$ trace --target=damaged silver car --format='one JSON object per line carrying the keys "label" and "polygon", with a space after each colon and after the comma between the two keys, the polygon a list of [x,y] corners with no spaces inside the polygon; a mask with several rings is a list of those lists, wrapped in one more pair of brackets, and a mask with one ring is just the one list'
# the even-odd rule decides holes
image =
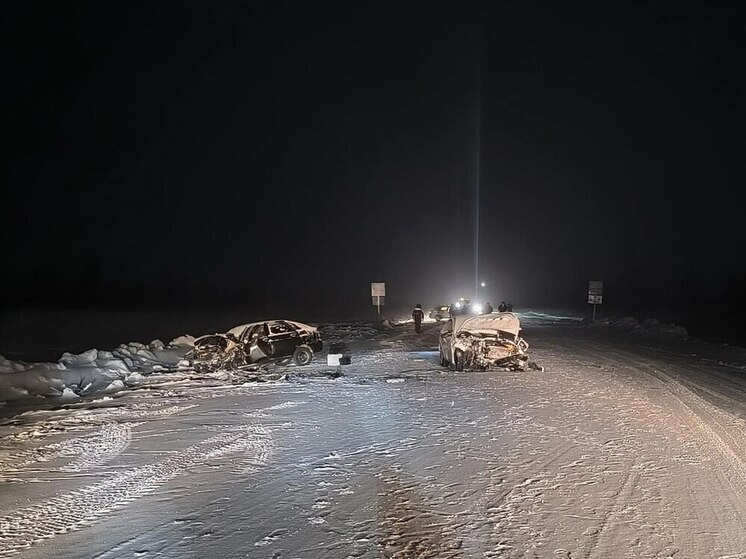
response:
{"label": "damaged silver car", "polygon": [[258,366],[268,363],[288,363],[292,360],[297,365],[306,365],[310,363],[315,353],[321,351],[323,344],[316,327],[301,323],[287,320],[274,320],[240,325],[223,334],[206,335],[196,339],[192,356],[195,370],[200,373],[217,370],[233,370]]}
{"label": "damaged silver car", "polygon": [[495,368],[523,371],[530,369],[543,370],[540,366],[530,360],[527,352],[529,345],[520,335],[520,321],[514,314],[505,312],[478,316],[453,316],[442,328],[439,342],[440,362],[441,366],[449,366],[457,371],[470,370],[484,370]]}

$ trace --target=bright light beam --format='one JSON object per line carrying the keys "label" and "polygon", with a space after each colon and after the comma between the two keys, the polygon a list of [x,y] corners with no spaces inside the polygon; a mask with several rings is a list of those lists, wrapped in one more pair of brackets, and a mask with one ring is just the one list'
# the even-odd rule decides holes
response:
{"label": "bright light beam", "polygon": [[[480,167],[481,159],[481,124],[482,102],[481,98],[482,80],[482,38],[481,17],[479,17],[477,25],[479,26],[478,33],[476,89],[476,159],[475,170],[476,174],[475,181],[475,287],[474,299],[479,298],[479,252],[480,230],[480,179],[481,171]],[[481,7],[478,3],[478,12]]]}

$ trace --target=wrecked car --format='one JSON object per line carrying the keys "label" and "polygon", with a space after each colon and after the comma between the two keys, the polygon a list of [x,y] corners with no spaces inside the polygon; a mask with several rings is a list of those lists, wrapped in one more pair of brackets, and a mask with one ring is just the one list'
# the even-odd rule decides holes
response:
{"label": "wrecked car", "polygon": [[486,370],[492,368],[501,368],[522,371],[530,369],[543,370],[540,366],[530,360],[527,352],[529,345],[520,335],[520,321],[513,313],[504,313],[474,316],[453,316],[442,328],[439,342],[440,364],[458,371],[471,370]]}
{"label": "wrecked car", "polygon": [[323,344],[320,336],[316,328],[302,323],[286,320],[274,320],[247,324],[235,327],[226,333],[202,336],[195,340],[192,356],[195,371],[204,372],[224,369],[233,370],[261,365],[272,362],[288,363],[292,360],[297,365],[303,366],[310,363],[315,352],[321,351]]}
{"label": "wrecked car", "polygon": [[429,312],[429,318],[439,321],[450,317],[450,305],[443,305],[432,308]]}

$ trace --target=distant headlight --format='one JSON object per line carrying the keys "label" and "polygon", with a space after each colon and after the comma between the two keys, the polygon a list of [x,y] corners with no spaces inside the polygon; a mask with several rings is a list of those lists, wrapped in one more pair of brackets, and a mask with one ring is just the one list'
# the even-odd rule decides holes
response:
{"label": "distant headlight", "polygon": [[480,314],[482,311],[482,305],[480,304],[473,304],[472,307],[473,312]]}
{"label": "distant headlight", "polygon": [[460,308],[462,307],[462,303],[460,302],[456,302],[455,305],[456,308]]}

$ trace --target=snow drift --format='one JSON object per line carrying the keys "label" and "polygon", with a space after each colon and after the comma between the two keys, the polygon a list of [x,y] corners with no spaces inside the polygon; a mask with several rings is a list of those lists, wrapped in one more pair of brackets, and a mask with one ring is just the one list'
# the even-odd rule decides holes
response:
{"label": "snow drift", "polygon": [[611,326],[627,332],[653,337],[676,339],[684,338],[688,337],[688,331],[684,327],[674,324],[665,323],[651,317],[639,322],[637,318],[630,316],[618,318],[611,317],[602,321],[602,325]]}
{"label": "snow drift", "polygon": [[167,346],[157,339],[148,344],[133,342],[121,345],[113,351],[92,349],[76,355],[65,352],[56,363],[30,363],[19,361],[11,361],[0,355],[0,401],[16,400],[33,397],[52,397],[75,398],[103,392],[114,392],[141,382],[145,375],[158,371],[170,370],[189,365],[184,356],[191,348],[192,337],[183,336],[174,340]]}

